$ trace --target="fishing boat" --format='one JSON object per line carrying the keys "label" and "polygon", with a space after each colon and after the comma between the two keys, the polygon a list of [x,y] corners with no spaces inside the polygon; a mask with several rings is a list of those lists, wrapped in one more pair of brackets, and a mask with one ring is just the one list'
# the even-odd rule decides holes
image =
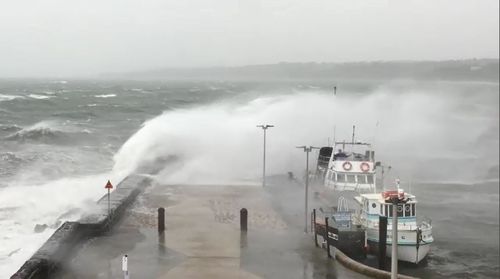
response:
{"label": "fishing boat", "polygon": [[[358,213],[357,218],[357,223],[362,225],[366,231],[366,237],[369,253],[378,253],[379,239],[379,216],[387,216],[386,256],[391,258],[391,251],[393,243],[392,232],[394,225],[393,207],[397,205],[397,242],[398,260],[417,264],[425,258],[428,254],[433,240],[431,220],[427,219],[420,222],[417,221],[417,201],[416,196],[405,192],[398,185],[398,190],[386,191],[379,193],[371,193],[361,194],[355,198],[361,209]],[[395,197],[400,200],[396,205],[393,201]]]}
{"label": "fishing boat", "polygon": [[[398,260],[417,264],[425,258],[430,250],[433,240],[431,220],[423,220],[417,223],[417,200],[415,196],[400,189],[397,179],[397,190],[377,192],[377,185],[376,168],[381,167],[381,189],[385,189],[384,178],[385,167],[379,162],[375,162],[375,154],[370,143],[355,141],[354,128],[351,142],[336,142],[331,146],[320,148],[317,163],[316,177],[322,179],[323,189],[318,189],[315,196],[322,197],[325,203],[336,200],[340,194],[349,200],[353,206],[358,208],[357,213],[353,218],[353,224],[362,226],[366,233],[365,241],[369,253],[378,253],[379,239],[379,216],[387,216],[386,256],[390,257],[392,245],[393,213],[393,206],[397,206],[398,254]],[[394,195],[400,198],[401,204],[394,205],[391,201]]]}
{"label": "fishing boat", "polygon": [[336,191],[354,191],[363,193],[376,191],[376,174],[375,169],[376,165],[374,161],[374,152],[372,149],[371,144],[362,142],[335,142],[332,146],[320,148],[317,164],[317,175],[323,179],[323,183],[326,188]]}
{"label": "fishing boat", "polygon": [[[356,259],[362,259],[366,258],[365,239],[365,231],[363,227],[353,224],[352,216],[355,214],[355,210],[350,210],[346,199],[341,196],[337,201],[338,206],[333,206],[324,208],[320,207],[318,210],[314,210],[312,218],[315,234],[319,235],[323,240],[324,245],[327,245],[326,234],[330,238],[329,243],[350,257]],[[324,220],[329,219],[328,223]]]}

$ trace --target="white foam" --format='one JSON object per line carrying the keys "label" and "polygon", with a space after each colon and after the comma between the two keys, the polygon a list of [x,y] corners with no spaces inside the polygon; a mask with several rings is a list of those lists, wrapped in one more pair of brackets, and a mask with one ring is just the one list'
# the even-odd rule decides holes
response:
{"label": "white foam", "polygon": [[5,101],[10,101],[16,99],[24,99],[25,97],[17,95],[10,95],[0,94],[0,102]]}
{"label": "white foam", "polygon": [[43,100],[53,98],[54,96],[39,95],[37,94],[30,94],[29,97],[35,99]]}
{"label": "white foam", "polygon": [[103,94],[101,95],[96,95],[93,97],[100,98],[109,98],[116,97],[116,94]]}
{"label": "white foam", "polygon": [[[0,188],[0,202],[1,208],[15,208],[11,210],[0,210],[0,252],[0,274],[7,275],[13,274],[50,236],[54,232],[57,218],[69,210],[76,208],[85,210],[105,193],[104,185],[108,178],[114,181],[119,181],[120,177],[109,174],[100,174],[100,175],[70,178],[65,178],[40,185],[32,184],[18,184],[12,181],[6,188]],[[46,224],[54,227],[46,230],[42,233],[34,233],[35,224]],[[76,214],[71,219],[76,219],[80,216]]]}
{"label": "white foam", "polygon": [[[452,95],[440,94],[433,92],[397,92],[382,88],[371,95],[353,95],[345,94],[341,97],[315,92],[259,98],[243,105],[237,102],[220,103],[202,107],[167,112],[146,122],[141,129],[126,142],[115,156],[115,171],[132,172],[141,165],[153,162],[159,158],[174,155],[179,158],[178,162],[167,164],[159,176],[162,181],[167,183],[223,183],[240,179],[259,179],[261,172],[262,148],[262,130],[254,126],[261,124],[272,124],[277,127],[268,130],[267,145],[268,174],[281,174],[291,171],[303,173],[305,157],[295,146],[301,145],[325,146],[332,141],[335,125],[337,140],[351,140],[352,124],[357,126],[357,140],[373,142],[376,152],[376,158],[393,166],[391,173],[404,176],[405,181],[409,175],[417,176],[431,169],[442,168],[435,159],[437,154],[445,158],[461,158],[465,156],[463,146],[475,141],[492,126],[482,118],[457,118],[455,112],[461,99]],[[476,170],[465,167],[456,161],[457,166],[462,168],[460,172],[450,173],[448,169],[443,175],[461,177],[477,174]],[[473,162],[485,166],[494,163],[494,159]],[[311,154],[311,168],[314,169],[316,154]]]}

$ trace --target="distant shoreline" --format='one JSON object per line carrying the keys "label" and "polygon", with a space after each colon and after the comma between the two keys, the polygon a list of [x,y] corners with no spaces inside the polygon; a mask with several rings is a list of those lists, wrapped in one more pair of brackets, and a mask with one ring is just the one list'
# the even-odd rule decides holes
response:
{"label": "distant shoreline", "polygon": [[176,68],[170,68],[142,71],[115,73],[107,73],[99,75],[99,79],[149,79],[212,80],[298,80],[302,79],[313,80],[360,79],[395,79],[469,81],[484,81],[499,82],[499,59],[468,59],[466,60],[426,61],[384,61],[362,62],[332,63],[318,63],[314,62],[304,63],[291,63],[285,62],[274,64],[253,65],[237,67]]}

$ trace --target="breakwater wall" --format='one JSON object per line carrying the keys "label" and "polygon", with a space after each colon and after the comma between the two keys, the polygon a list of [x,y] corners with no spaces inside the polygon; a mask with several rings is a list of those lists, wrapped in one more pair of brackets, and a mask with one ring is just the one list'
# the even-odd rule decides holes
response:
{"label": "breakwater wall", "polygon": [[[391,273],[387,271],[381,270],[371,267],[367,266],[352,259],[346,255],[341,251],[337,249],[335,253],[335,257],[341,264],[350,269],[358,273],[374,278],[387,279],[391,279]],[[416,277],[408,276],[406,275],[398,274],[396,278],[403,279],[419,279]]]}
{"label": "breakwater wall", "polygon": [[39,249],[31,258],[24,263],[16,273],[11,276],[11,279],[42,279],[49,278],[74,251],[75,247],[91,238],[98,236],[110,230],[123,216],[127,207],[131,204],[140,193],[146,187],[151,183],[150,179],[136,175],[132,175],[127,177],[117,185],[116,189],[110,195],[110,205],[108,213],[108,199],[107,194],[97,201],[96,206],[88,214],[83,216],[80,220],[73,222],[64,222],[54,233]]}

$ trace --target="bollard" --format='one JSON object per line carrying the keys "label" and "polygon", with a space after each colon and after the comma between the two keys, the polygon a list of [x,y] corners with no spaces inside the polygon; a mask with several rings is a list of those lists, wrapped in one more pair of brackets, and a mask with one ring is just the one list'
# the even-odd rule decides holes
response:
{"label": "bollard", "polygon": [[158,231],[159,233],[163,233],[165,230],[165,209],[163,208],[158,208]]}
{"label": "bollard", "polygon": [[313,221],[314,214],[314,210],[312,211],[310,215],[311,215],[310,218],[310,232],[312,233],[314,229],[313,227],[314,225],[314,219]]}
{"label": "bollard", "polygon": [[378,257],[379,269],[384,270],[385,270],[386,266],[386,250],[387,230],[387,217],[385,216],[379,216],[379,238]]}
{"label": "bollard", "polygon": [[325,235],[327,250],[327,254],[330,259],[331,257],[330,249],[329,234],[329,230],[328,217],[325,217]]}
{"label": "bollard", "polygon": [[122,258],[122,269],[124,277],[124,279],[129,279],[128,264],[128,255],[124,255]]}
{"label": "bollard", "polygon": [[248,212],[246,208],[242,208],[240,211],[240,227],[241,231],[247,231],[247,222]]}
{"label": "bollard", "polygon": [[314,230],[314,238],[315,246],[318,247],[317,237],[316,222],[316,209],[313,209],[313,218],[312,218]]}

